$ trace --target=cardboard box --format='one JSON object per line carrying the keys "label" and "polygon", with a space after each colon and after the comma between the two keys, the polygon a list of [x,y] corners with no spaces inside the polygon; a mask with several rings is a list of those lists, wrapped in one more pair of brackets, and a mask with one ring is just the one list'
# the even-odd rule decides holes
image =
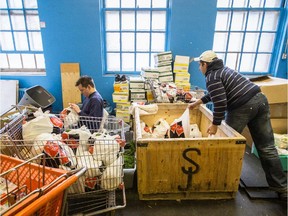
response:
{"label": "cardboard box", "polygon": [[288,111],[287,107],[288,103],[278,103],[276,104],[269,104],[270,108],[270,117],[273,118],[283,118],[287,119],[287,109]]}
{"label": "cardboard box", "polygon": [[173,79],[173,74],[172,73],[169,75],[159,76],[159,78],[158,78],[160,82],[173,82],[174,78]]}
{"label": "cardboard box", "polygon": [[116,117],[122,119],[124,122],[129,123],[130,121],[130,115],[129,111],[126,111],[116,110]]}
{"label": "cardboard box", "polygon": [[168,61],[172,61],[172,52],[170,51],[165,52],[159,53],[154,55],[154,59],[156,64],[160,62]]}
{"label": "cardboard box", "polygon": [[176,85],[178,89],[183,89],[185,91],[190,91],[191,88],[191,84],[188,82],[175,82]]}
{"label": "cardboard box", "polygon": [[113,88],[114,86],[114,92],[127,92],[128,94],[129,90],[129,83],[127,82],[125,83],[114,83]]}
{"label": "cardboard box", "polygon": [[129,111],[129,109],[131,105],[131,103],[129,102],[125,103],[116,103],[116,109],[120,111]]}
{"label": "cardboard box", "polygon": [[176,55],[174,63],[173,71],[176,73],[177,72],[188,72],[189,68],[189,63],[190,57],[188,56],[182,56]]}
{"label": "cardboard box", "polygon": [[130,92],[130,99],[133,100],[145,100],[146,98],[146,91],[143,89],[131,89]]}
{"label": "cardboard box", "polygon": [[166,63],[161,63],[157,65],[157,70],[158,68],[159,73],[166,72],[167,72],[171,71],[172,73],[172,63],[170,62],[164,62]]}
{"label": "cardboard box", "polygon": [[143,82],[130,82],[130,89],[144,89],[145,87],[145,83]]}
{"label": "cardboard box", "polygon": [[142,68],[141,71],[141,75],[146,78],[154,79],[158,79],[159,75],[158,69],[146,68]]}
{"label": "cardboard box", "polygon": [[190,83],[190,75],[189,73],[185,73],[181,72],[183,73],[174,73],[175,79],[175,83],[179,82],[183,82]]}
{"label": "cardboard box", "polygon": [[115,93],[112,94],[113,102],[115,103],[119,103],[128,102],[129,100],[129,93],[127,94],[122,94],[113,92]]}
{"label": "cardboard box", "polygon": [[163,72],[159,73],[159,77],[163,76],[172,75],[173,76],[174,75],[172,71],[167,71],[169,72]]}
{"label": "cardboard box", "polygon": [[136,89],[134,88],[139,89],[144,89],[145,87],[145,82],[143,78],[139,76],[135,77],[130,77],[129,79],[130,85],[129,85],[131,90],[131,88],[132,88]]}
{"label": "cardboard box", "polygon": [[267,96],[269,103],[269,104],[280,103],[287,103],[288,101],[287,88],[288,90],[288,83],[287,79],[283,79],[274,77],[266,76],[262,76],[264,77],[260,77],[251,79],[251,81],[252,81],[259,86],[260,86],[262,92]]}
{"label": "cardboard box", "polygon": [[[287,133],[287,102],[288,104],[287,92],[288,84],[287,79],[283,79],[275,77],[265,76],[249,79],[252,81],[259,86],[260,86],[261,90],[266,96],[268,100],[270,108],[270,114],[271,122],[274,133],[284,134]],[[247,145],[252,148],[253,141],[251,137],[250,133],[247,126],[241,134],[247,139]]]}

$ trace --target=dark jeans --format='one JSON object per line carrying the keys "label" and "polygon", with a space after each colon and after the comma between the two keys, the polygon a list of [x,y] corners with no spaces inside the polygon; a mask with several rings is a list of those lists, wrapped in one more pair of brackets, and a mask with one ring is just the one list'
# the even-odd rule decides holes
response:
{"label": "dark jeans", "polygon": [[261,93],[258,93],[245,104],[238,108],[231,111],[227,112],[226,119],[226,123],[236,130],[237,132],[241,133],[245,127],[247,125],[259,155],[260,160],[265,173],[267,182],[271,188],[279,192],[286,191],[287,183],[287,177],[283,170],[277,151],[275,147],[273,130],[271,125],[270,118],[270,111],[267,99],[265,95]]}

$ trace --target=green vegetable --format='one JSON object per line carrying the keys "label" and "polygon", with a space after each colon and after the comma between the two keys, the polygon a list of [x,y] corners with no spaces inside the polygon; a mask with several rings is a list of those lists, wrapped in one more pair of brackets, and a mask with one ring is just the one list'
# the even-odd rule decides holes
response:
{"label": "green vegetable", "polygon": [[128,145],[127,150],[125,147],[124,156],[124,168],[134,168],[135,164],[135,145],[134,141],[130,141]]}

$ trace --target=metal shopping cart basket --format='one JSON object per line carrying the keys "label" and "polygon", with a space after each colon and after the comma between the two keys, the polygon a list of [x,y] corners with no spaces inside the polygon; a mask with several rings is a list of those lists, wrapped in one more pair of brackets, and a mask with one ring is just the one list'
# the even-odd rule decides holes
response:
{"label": "metal shopping cart basket", "polygon": [[81,176],[85,172],[85,168],[72,172],[68,172],[63,170],[46,167],[33,163],[41,158],[44,160],[41,154],[26,161],[0,154],[1,165],[0,166],[0,176],[1,186],[0,190],[1,194],[1,206],[0,214],[4,216],[13,215],[35,215],[33,214],[42,215],[63,215],[65,208],[62,207],[65,205],[65,190]]}
{"label": "metal shopping cart basket", "polygon": [[[103,118],[89,117],[66,118],[67,116],[53,114],[49,114],[50,119],[54,119],[50,122],[57,122],[58,134],[49,134],[39,139],[29,140],[23,140],[23,130],[27,129],[22,124],[25,117],[21,117],[3,131],[1,141],[6,154],[18,157],[24,160],[26,160],[40,153],[44,154],[46,158],[45,165],[39,160],[40,164],[50,167],[67,170],[73,170],[83,167],[87,167],[85,174],[81,177],[68,189],[67,200],[67,207],[68,215],[78,214],[87,215],[93,215],[107,212],[113,214],[115,210],[126,206],[125,186],[123,180],[123,157],[125,141],[125,131],[129,130],[129,126],[123,120],[112,117]],[[53,131],[55,131],[55,125],[53,125]]]}

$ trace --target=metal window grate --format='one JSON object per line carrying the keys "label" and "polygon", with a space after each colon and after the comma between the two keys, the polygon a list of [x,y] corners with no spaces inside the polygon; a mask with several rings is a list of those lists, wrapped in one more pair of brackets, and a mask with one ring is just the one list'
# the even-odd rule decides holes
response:
{"label": "metal window grate", "polygon": [[0,30],[0,67],[1,75],[9,75],[20,74],[24,75],[34,73],[41,74],[45,73],[45,61],[43,51],[41,31],[38,9],[37,0],[24,0],[20,1],[0,1],[0,17],[1,21]]}
{"label": "metal window grate", "polygon": [[104,73],[109,74],[121,73],[132,74],[136,72],[140,72],[141,67],[151,66],[154,61],[154,54],[168,50],[168,29],[171,10],[170,4],[170,0],[165,0],[157,1],[151,0],[147,1],[139,0],[135,0],[127,1],[123,0],[111,2],[112,1],[102,0],[101,16],[102,20],[103,35],[103,39],[104,60],[105,64]]}
{"label": "metal window grate", "polygon": [[280,20],[284,2],[283,0],[259,0],[255,1],[249,0],[243,0],[239,1],[233,0],[228,0],[222,1],[218,0],[217,5],[217,15],[215,27],[213,50],[221,57],[226,65],[244,74],[268,74],[270,70],[273,59],[273,53],[275,45],[277,41],[277,34],[279,31],[281,23]]}

